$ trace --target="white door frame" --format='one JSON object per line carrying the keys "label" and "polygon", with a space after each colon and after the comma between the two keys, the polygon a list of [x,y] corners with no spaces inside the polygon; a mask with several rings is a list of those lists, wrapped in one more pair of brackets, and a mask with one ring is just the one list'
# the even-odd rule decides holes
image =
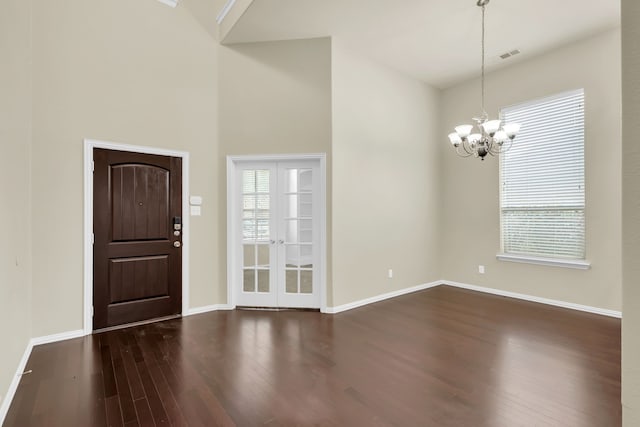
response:
{"label": "white door frame", "polygon": [[266,155],[249,155],[227,156],[227,302],[232,310],[236,307],[234,283],[238,280],[236,268],[238,262],[236,252],[234,248],[235,243],[234,226],[234,207],[238,201],[238,196],[234,190],[234,183],[238,164],[252,162],[300,161],[305,160],[315,160],[320,162],[319,182],[321,206],[319,222],[320,228],[320,239],[319,243],[321,268],[319,272],[320,278],[319,288],[320,296],[320,312],[327,313],[326,278],[326,190],[326,153],[313,153],[311,154],[288,154]]}
{"label": "white door frame", "polygon": [[89,139],[84,139],[84,146],[84,315],[83,330],[85,335],[90,335],[93,331],[93,149],[97,148],[165,156],[178,157],[182,159],[182,220],[183,224],[182,245],[182,315],[188,314],[189,304],[189,235],[190,231],[189,220],[189,152],[170,150],[158,148],[132,145]]}

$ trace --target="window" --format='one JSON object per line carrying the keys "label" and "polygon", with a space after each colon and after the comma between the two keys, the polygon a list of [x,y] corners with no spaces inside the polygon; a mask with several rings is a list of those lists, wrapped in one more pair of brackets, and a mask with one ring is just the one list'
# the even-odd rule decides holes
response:
{"label": "window", "polygon": [[501,115],[504,121],[521,123],[522,128],[511,149],[502,155],[500,161],[500,179],[501,187],[500,198],[502,250],[504,254],[571,260],[585,260],[585,203],[584,180],[584,92],[582,89],[503,109]]}

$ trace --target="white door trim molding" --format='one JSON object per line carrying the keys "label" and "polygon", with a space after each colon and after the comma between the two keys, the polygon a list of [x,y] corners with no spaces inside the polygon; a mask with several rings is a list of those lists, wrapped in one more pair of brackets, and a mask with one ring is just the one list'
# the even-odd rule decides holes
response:
{"label": "white door trim molding", "polygon": [[182,218],[183,222],[182,251],[182,314],[188,313],[189,309],[189,237],[190,233],[189,220],[189,152],[172,150],[144,146],[140,146],[89,139],[84,139],[84,146],[84,274],[84,306],[83,327],[84,335],[90,335],[93,330],[93,148],[99,148],[148,154],[177,157],[182,158]]}
{"label": "white door trim molding", "polygon": [[227,156],[227,273],[227,307],[236,308],[235,294],[233,286],[236,279],[235,265],[237,261],[234,246],[232,221],[233,215],[233,206],[238,202],[233,186],[236,168],[239,163],[254,162],[317,160],[320,164],[319,176],[320,180],[320,199],[322,207],[319,220],[320,228],[320,257],[321,267],[319,272],[320,276],[320,312],[327,313],[327,305],[326,268],[327,264],[326,241],[326,153],[311,153],[307,154],[286,154],[264,155],[247,155]]}

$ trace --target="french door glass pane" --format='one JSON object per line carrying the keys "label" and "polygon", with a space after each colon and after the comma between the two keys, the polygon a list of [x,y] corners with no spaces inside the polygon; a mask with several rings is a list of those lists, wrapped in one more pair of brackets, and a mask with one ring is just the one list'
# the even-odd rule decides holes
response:
{"label": "french door glass pane", "polygon": [[243,292],[270,292],[270,249],[269,245],[271,213],[270,170],[255,169],[257,170],[244,170],[242,174],[242,208],[243,256]]}
{"label": "french door glass pane", "polygon": [[243,247],[243,258],[244,264],[243,262],[244,267],[254,267],[255,265],[255,245],[253,244],[244,244]]}
{"label": "french door glass pane", "polygon": [[257,262],[257,266],[261,267],[262,268],[268,268],[270,264],[270,249],[269,245],[265,244],[259,244],[261,245],[257,245],[257,253],[258,257]]}
{"label": "french door glass pane", "polygon": [[243,291],[246,292],[255,292],[255,270],[253,269],[244,269],[243,272]]}
{"label": "french door glass pane", "polygon": [[257,289],[258,287],[258,292],[268,292],[270,291],[269,282],[269,270],[268,270],[260,269],[262,270],[257,270],[258,276],[258,284]]}
{"label": "french door glass pane", "polygon": [[299,221],[298,226],[299,226],[298,231],[298,241],[301,243],[312,243],[312,221],[303,219]]}
{"label": "french door glass pane", "polygon": [[295,267],[299,266],[300,262],[299,261],[299,245],[293,245],[290,244],[286,245],[286,265],[289,267]]}
{"label": "french door glass pane", "polygon": [[313,268],[313,247],[310,245],[301,245],[300,250],[299,265],[306,268]]}
{"label": "french door glass pane", "polygon": [[287,269],[286,272],[286,292],[289,293],[298,293],[298,270],[292,269]]}
{"label": "french door glass pane", "polygon": [[313,292],[313,274],[312,270],[300,270],[300,293],[309,294]]}
{"label": "french door glass pane", "polygon": [[244,170],[243,173],[243,184],[242,182],[243,193],[269,193],[269,189],[270,187],[269,183],[270,177],[269,170]]}

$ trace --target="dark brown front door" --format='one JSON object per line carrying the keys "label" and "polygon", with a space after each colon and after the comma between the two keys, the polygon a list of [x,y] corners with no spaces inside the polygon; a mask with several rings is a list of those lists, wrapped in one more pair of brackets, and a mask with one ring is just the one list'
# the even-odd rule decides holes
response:
{"label": "dark brown front door", "polygon": [[175,224],[181,224],[182,188],[182,167],[180,158],[101,149],[94,149],[94,309],[93,328],[97,329],[177,314],[181,312],[182,288],[182,230],[176,230]]}

